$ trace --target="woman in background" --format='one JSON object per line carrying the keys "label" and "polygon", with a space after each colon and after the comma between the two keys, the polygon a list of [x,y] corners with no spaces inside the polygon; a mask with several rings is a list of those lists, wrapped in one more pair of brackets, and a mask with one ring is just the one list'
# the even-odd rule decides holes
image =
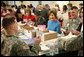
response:
{"label": "woman in background", "polygon": [[62,26],[65,30],[66,25],[67,26],[69,19],[68,15],[67,6],[65,4],[63,7],[62,17],[63,19],[63,25]]}
{"label": "woman in background", "polygon": [[31,15],[31,10],[30,9],[26,9],[25,12],[25,16],[24,14],[23,21],[21,22],[26,23],[30,18],[30,21],[35,22],[35,16],[33,15]]}

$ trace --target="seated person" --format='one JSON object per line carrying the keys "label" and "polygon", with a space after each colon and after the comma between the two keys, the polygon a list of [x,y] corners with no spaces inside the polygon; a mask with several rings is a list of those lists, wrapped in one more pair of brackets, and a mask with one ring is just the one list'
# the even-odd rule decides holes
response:
{"label": "seated person", "polygon": [[49,13],[49,18],[48,25],[47,29],[49,30],[56,31],[58,33],[60,33],[60,27],[61,27],[60,23],[56,18],[56,12],[55,12],[51,10]]}
{"label": "seated person", "polygon": [[1,17],[4,17],[6,14],[6,8],[2,9],[4,8],[1,8]]}
{"label": "seated person", "polygon": [[25,14],[25,10],[23,5],[20,10],[23,15]]}
{"label": "seated person", "polygon": [[13,16],[9,15],[6,15],[3,20],[2,23],[3,26],[6,31],[6,36],[4,44],[4,49],[1,51],[3,52],[2,55],[5,56],[38,56],[40,48],[39,44],[41,40],[40,37],[37,37],[35,41],[35,44],[31,44],[32,47],[30,49],[29,45],[27,45],[24,41],[20,40],[18,36],[16,36],[16,34],[18,31],[18,25],[16,20]]}
{"label": "seated person", "polygon": [[[24,14],[23,21],[21,22],[25,23],[25,20],[31,19],[30,20],[30,21],[35,22],[35,16],[33,15],[31,15],[31,10],[30,9],[26,9],[25,12],[25,16]],[[27,22],[28,21],[26,21],[26,22]]]}
{"label": "seated person", "polygon": [[46,21],[44,17],[42,17],[40,12],[39,11],[35,11],[35,18],[36,20],[34,26],[41,25],[46,25]]}
{"label": "seated person", "polygon": [[83,6],[80,10],[81,22],[76,30],[72,30],[72,33],[78,35],[82,32],[83,32]]}
{"label": "seated person", "polygon": [[[81,20],[81,22],[78,28],[76,29],[78,30],[72,30],[71,32],[75,34],[76,35],[78,35],[77,38],[73,38],[72,40],[67,40],[66,42],[62,41],[61,41],[63,46],[62,46],[65,51],[69,51],[73,52],[74,51],[78,51],[78,56],[83,56],[83,13],[83,9],[82,7],[81,11],[80,15],[81,14],[80,16],[82,17]],[[63,44],[63,42],[64,42],[64,43]],[[60,46],[61,46],[61,45],[60,44]]]}
{"label": "seated person", "polygon": [[65,30],[65,35],[68,35],[71,30],[73,29],[77,29],[79,24],[80,24],[81,19],[79,18],[78,13],[78,8],[75,6],[74,5],[71,9],[71,19],[69,21],[69,25],[65,27],[66,31]]}

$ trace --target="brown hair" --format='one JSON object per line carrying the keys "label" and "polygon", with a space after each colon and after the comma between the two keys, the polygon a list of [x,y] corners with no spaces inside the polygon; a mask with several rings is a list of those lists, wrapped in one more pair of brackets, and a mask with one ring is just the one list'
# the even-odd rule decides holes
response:
{"label": "brown hair", "polygon": [[31,14],[31,10],[30,9],[26,9],[25,11],[25,15],[28,11],[30,16]]}
{"label": "brown hair", "polygon": [[58,4],[54,4],[56,5],[54,6],[59,8],[59,5]]}
{"label": "brown hair", "polygon": [[56,18],[57,16],[57,12],[55,8],[53,8],[49,11],[48,15],[49,17],[52,12],[55,16]]}
{"label": "brown hair", "polygon": [[71,7],[72,7],[72,3],[68,3],[67,5]]}
{"label": "brown hair", "polygon": [[83,8],[84,7],[81,7],[80,12],[81,13]]}
{"label": "brown hair", "polygon": [[9,27],[7,26],[11,26],[10,25],[15,23],[15,19],[12,15],[9,14],[5,15],[5,16],[2,21],[2,26],[6,29]]}

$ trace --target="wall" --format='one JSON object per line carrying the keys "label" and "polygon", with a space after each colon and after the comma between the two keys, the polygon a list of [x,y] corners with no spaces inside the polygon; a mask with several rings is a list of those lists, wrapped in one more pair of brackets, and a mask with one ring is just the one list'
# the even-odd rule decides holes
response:
{"label": "wall", "polygon": [[79,4],[84,2],[82,1],[71,1],[69,2],[73,4],[73,6],[77,6],[79,9]]}
{"label": "wall", "polygon": [[19,1],[15,1],[15,4],[18,6],[22,5],[21,4],[21,2]]}
{"label": "wall", "polygon": [[31,1],[23,1],[23,4],[27,6],[27,5],[31,4]]}
{"label": "wall", "polygon": [[42,4],[46,5],[44,4],[49,4],[50,8],[55,8],[55,4],[59,4],[60,9],[62,10],[63,5],[66,5],[70,2],[68,1],[42,1]]}
{"label": "wall", "polygon": [[[42,1],[42,4],[46,5],[44,4],[49,4],[50,8],[54,8],[56,3],[59,4],[61,11],[63,6],[63,5],[67,5],[69,2],[69,1]],[[23,1],[23,4],[27,6],[27,5],[32,4],[35,8],[38,4],[38,1]],[[84,2],[82,1],[70,1],[71,4],[72,3],[75,7],[76,5],[79,9],[79,4]],[[15,2],[17,6],[21,5],[21,2],[19,1],[15,1]],[[11,3],[8,3],[12,5],[14,3],[9,1]]]}

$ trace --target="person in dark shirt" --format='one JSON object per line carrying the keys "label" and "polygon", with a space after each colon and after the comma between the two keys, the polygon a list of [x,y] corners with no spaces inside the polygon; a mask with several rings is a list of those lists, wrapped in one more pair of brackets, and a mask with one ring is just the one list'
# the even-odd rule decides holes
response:
{"label": "person in dark shirt", "polygon": [[50,9],[48,4],[47,3],[41,12],[41,16],[45,18],[46,22],[48,22],[48,15],[49,9]]}
{"label": "person in dark shirt", "polygon": [[80,13],[81,18],[81,22],[76,30],[72,30],[72,33],[78,35],[82,32],[83,32],[83,7],[79,10],[81,10]]}
{"label": "person in dark shirt", "polygon": [[36,20],[34,26],[43,25],[47,25],[46,22],[45,18],[41,16],[41,15],[40,11],[35,11],[35,18]]}
{"label": "person in dark shirt", "polygon": [[16,13],[15,11],[15,15],[17,18],[17,22],[22,21],[20,18],[19,20],[18,13],[21,13],[20,8],[20,6],[18,6]]}

